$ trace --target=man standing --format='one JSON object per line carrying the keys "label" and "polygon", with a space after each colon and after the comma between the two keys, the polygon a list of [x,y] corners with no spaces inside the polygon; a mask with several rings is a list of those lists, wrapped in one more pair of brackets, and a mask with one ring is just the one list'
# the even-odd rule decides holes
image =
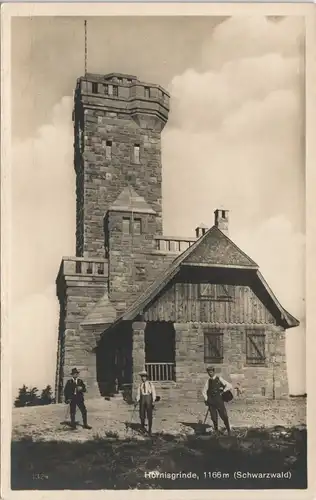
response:
{"label": "man standing", "polygon": [[215,367],[208,367],[207,371],[209,378],[206,382],[202,392],[206,405],[209,409],[215,432],[218,433],[218,414],[224,423],[228,434],[230,434],[230,428],[229,421],[224,401],[222,396],[224,392],[228,391],[232,391],[232,386],[229,382],[225,381],[222,377],[215,374]]}
{"label": "man standing", "polygon": [[146,371],[142,371],[139,375],[141,376],[141,382],[139,385],[136,398],[136,404],[139,403],[139,412],[141,424],[142,431],[145,431],[145,422],[146,416],[148,421],[148,434],[151,435],[152,430],[152,426],[154,403],[156,400],[156,393],[155,388],[152,382],[148,380],[148,375]]}
{"label": "man standing", "polygon": [[72,429],[76,429],[76,423],[75,418],[77,405],[81,412],[83,420],[83,427],[86,429],[92,429],[87,423],[87,412],[84,401],[84,394],[86,391],[86,387],[83,381],[78,378],[79,372],[76,368],[73,368],[71,372],[72,378],[68,380],[65,386],[64,393],[65,400],[66,404],[70,404],[70,409],[71,425]]}

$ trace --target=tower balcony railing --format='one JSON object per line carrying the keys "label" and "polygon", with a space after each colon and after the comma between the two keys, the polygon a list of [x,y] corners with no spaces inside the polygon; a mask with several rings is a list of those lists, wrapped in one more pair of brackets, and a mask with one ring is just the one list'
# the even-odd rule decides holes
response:
{"label": "tower balcony railing", "polygon": [[184,238],[161,236],[155,236],[154,243],[155,241],[155,250],[160,251],[166,253],[181,253],[191,246],[197,239],[193,237]]}
{"label": "tower balcony railing", "polygon": [[62,261],[61,266],[60,272],[64,275],[72,275],[91,276],[108,277],[108,260],[105,259],[84,257],[64,257]]}

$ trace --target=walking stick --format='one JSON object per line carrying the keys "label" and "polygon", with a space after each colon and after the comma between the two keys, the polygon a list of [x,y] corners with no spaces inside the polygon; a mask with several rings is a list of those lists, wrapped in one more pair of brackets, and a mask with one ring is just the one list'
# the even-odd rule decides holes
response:
{"label": "walking stick", "polygon": [[205,425],[208,415],[209,411],[209,409],[208,407],[204,420],[203,425]]}
{"label": "walking stick", "polygon": [[131,417],[129,424],[128,422],[125,422],[126,433],[127,431],[128,433],[128,429],[131,429],[133,432],[133,430],[131,426],[136,409],[137,405],[137,403],[135,403],[134,406]]}

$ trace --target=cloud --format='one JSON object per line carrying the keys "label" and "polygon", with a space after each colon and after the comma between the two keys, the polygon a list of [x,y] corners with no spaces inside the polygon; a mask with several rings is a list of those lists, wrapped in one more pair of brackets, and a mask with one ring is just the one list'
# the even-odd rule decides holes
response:
{"label": "cloud", "polygon": [[75,198],[72,144],[72,125],[71,121],[72,101],[71,97],[65,97],[53,108],[50,122],[39,129],[35,137],[22,141],[16,141],[13,145],[12,198],[12,249],[13,253],[11,262],[12,276],[13,366],[13,393],[23,384],[44,386],[49,383],[53,385],[56,359],[58,322],[58,304],[54,285],[62,256],[75,253]]}
{"label": "cloud", "polygon": [[14,283],[13,294],[16,299],[30,293],[37,293],[53,283],[57,272],[61,257],[65,252],[73,253],[75,248],[74,231],[68,229],[74,227],[75,215],[75,192],[74,188],[75,176],[73,167],[72,138],[73,133],[71,120],[72,102],[71,97],[65,97],[53,108],[50,122],[40,128],[35,136],[23,141],[17,141],[13,143],[13,168],[12,172],[13,200],[13,255],[12,259],[13,265]]}

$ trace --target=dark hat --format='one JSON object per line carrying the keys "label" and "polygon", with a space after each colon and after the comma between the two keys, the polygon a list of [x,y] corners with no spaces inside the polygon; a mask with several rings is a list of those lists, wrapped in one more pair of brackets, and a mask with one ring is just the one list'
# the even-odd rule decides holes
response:
{"label": "dark hat", "polygon": [[207,372],[214,371],[215,371],[215,368],[212,366],[208,366],[206,369]]}
{"label": "dark hat", "polygon": [[148,377],[148,375],[146,371],[144,370],[139,373],[140,376],[144,376]]}
{"label": "dark hat", "polygon": [[71,371],[71,375],[79,374],[79,370],[78,372],[77,368],[73,368]]}

